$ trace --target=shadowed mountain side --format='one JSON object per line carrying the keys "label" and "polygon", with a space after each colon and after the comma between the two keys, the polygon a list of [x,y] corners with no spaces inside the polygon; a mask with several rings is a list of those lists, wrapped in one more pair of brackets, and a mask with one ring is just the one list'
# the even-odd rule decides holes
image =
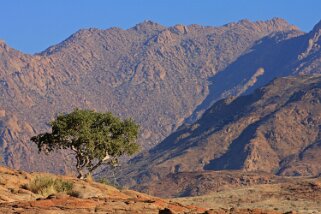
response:
{"label": "shadowed mountain side", "polygon": [[321,75],[292,76],[276,79],[264,87],[256,90],[251,94],[237,98],[220,100],[213,105],[199,120],[192,124],[183,126],[150,151],[139,156],[130,161],[130,169],[124,170],[120,179],[130,186],[139,188],[139,184],[146,185],[156,183],[169,173],[217,170],[263,171],[280,175],[305,175],[316,176],[321,173],[320,160],[320,136],[321,116]]}
{"label": "shadowed mountain side", "polygon": [[197,107],[192,116],[186,122],[192,121],[203,113],[203,111],[213,105],[215,101],[230,96],[236,97],[245,93],[249,93],[255,89],[261,87],[277,77],[285,76],[296,73],[293,70],[293,63],[297,61],[299,54],[302,53],[302,46],[306,39],[305,35],[296,31],[291,31],[287,32],[281,32],[265,37],[252,46],[250,50],[242,55],[224,70],[213,77],[209,78],[209,93],[205,100]]}
{"label": "shadowed mountain side", "polygon": [[261,87],[275,78],[295,74],[309,74],[320,73],[321,57],[320,47],[321,43],[320,36],[321,36],[320,21],[309,34],[303,34],[296,31],[278,32],[263,38],[255,43],[248,52],[244,53],[235,61],[229,65],[226,69],[209,79],[209,93],[204,101],[196,108],[191,117],[185,121],[190,122],[196,119],[217,100],[230,96],[236,97],[242,94],[250,93],[257,88]]}

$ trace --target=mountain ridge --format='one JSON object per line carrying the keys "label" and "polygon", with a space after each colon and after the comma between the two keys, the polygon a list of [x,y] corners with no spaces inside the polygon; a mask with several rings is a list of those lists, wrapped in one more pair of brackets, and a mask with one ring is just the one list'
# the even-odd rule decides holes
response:
{"label": "mountain ridge", "polygon": [[[185,25],[181,24],[177,24],[173,26],[166,27],[156,22],[150,20],[146,20],[142,22],[137,24],[133,27],[127,29],[123,29],[118,27],[111,27],[106,29],[92,28],[87,28],[79,30],[61,42],[55,45],[49,47],[39,53],[34,55],[47,55],[46,51],[50,51],[50,49],[56,49],[55,46],[60,46],[76,37],[80,37],[84,34],[87,34],[89,32],[97,32],[95,33],[103,32],[107,32],[115,30],[118,31],[129,31],[134,30],[139,32],[139,31],[144,33],[153,35],[167,29],[174,31],[180,28],[187,28],[191,27],[202,28],[220,28],[229,27],[235,25],[240,25],[245,27],[247,26],[252,27],[258,27],[261,25],[271,25],[275,27],[274,31],[282,30],[282,27],[288,27],[292,30],[299,30],[297,27],[289,23],[284,19],[275,17],[269,20],[264,21],[260,20],[252,22],[247,19],[243,19],[237,22],[232,22],[228,24],[220,26],[204,26],[196,24]],[[151,31],[155,33],[146,33],[146,30]]]}

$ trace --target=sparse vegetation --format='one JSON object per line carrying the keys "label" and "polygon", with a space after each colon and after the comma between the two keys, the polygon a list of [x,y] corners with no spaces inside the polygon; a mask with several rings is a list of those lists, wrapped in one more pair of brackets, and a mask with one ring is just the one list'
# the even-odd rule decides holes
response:
{"label": "sparse vegetation", "polygon": [[110,182],[105,178],[100,178],[102,179],[98,179],[97,182],[102,183],[100,184],[110,185]]}
{"label": "sparse vegetation", "polygon": [[131,155],[137,152],[139,148],[138,144],[134,142],[137,140],[139,126],[131,119],[122,120],[109,112],[105,113],[101,113],[89,110],[81,110],[77,109],[69,114],[63,114],[58,116],[57,119],[51,122],[52,132],[40,134],[31,138],[31,140],[37,144],[39,152],[44,151],[48,153],[53,151],[63,149],[73,151],[76,161],[76,168],[78,172],[78,178],[83,179],[91,175],[91,173],[103,164],[111,165],[114,166],[118,164],[118,158],[123,155]]}
{"label": "sparse vegetation", "polygon": [[71,182],[60,179],[48,176],[46,177],[36,177],[35,179],[31,180],[29,184],[23,185],[23,188],[27,189],[36,194],[38,194],[46,197],[49,195],[59,193],[65,193],[74,196],[73,185],[73,183]]}
{"label": "sparse vegetation", "polygon": [[98,182],[105,185],[112,186],[118,189],[122,189],[122,188],[117,182],[113,182],[106,178],[101,178],[96,181]]}

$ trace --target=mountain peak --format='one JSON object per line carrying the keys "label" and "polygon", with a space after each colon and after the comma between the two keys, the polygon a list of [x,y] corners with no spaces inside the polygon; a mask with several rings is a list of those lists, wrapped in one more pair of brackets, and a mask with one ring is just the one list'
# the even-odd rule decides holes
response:
{"label": "mountain peak", "polygon": [[269,20],[270,21],[276,23],[288,25],[292,25],[290,24],[288,24],[290,23],[286,20],[282,18],[278,17],[275,17]]}
{"label": "mountain peak", "polygon": [[[298,30],[300,29],[296,26],[292,24],[291,24],[286,20],[282,18],[276,17],[273,18],[269,20],[265,21],[265,23],[270,25],[276,28],[282,29],[286,29],[287,28],[291,30]],[[260,24],[263,21],[258,21],[254,23]]]}
{"label": "mountain peak", "polygon": [[321,19],[313,28],[312,32],[315,32],[320,30],[321,28]]}
{"label": "mountain peak", "polygon": [[8,47],[7,43],[3,40],[0,39],[0,48],[2,48],[7,49]]}
{"label": "mountain peak", "polygon": [[137,24],[132,28],[130,29],[133,29],[139,32],[147,33],[150,32],[156,31],[160,31],[166,28],[165,26],[164,28],[164,26],[150,20],[145,20],[142,22]]}
{"label": "mountain peak", "polygon": [[0,52],[8,52],[17,53],[19,52],[19,53],[21,52],[17,50],[9,46],[5,41],[0,39]]}
{"label": "mountain peak", "polygon": [[248,19],[242,19],[240,20],[236,23],[243,24],[254,23],[252,22]]}
{"label": "mountain peak", "polygon": [[37,55],[50,55],[60,51],[67,46],[68,43],[74,43],[81,40],[81,38],[83,38],[87,37],[91,34],[96,31],[99,31],[99,29],[94,28],[91,28],[87,29],[81,29],[77,31],[71,35],[63,41],[57,44],[51,46],[41,52],[36,54]]}
{"label": "mountain peak", "polygon": [[287,21],[285,19],[276,17],[268,20],[264,20],[252,21],[248,19],[242,19],[237,22],[233,22],[225,25],[223,26],[234,26],[235,24],[241,26],[243,26],[249,28],[253,28],[257,30],[267,29],[270,31],[279,31],[300,30],[296,26],[291,24]]}
{"label": "mountain peak", "polygon": [[150,26],[148,27],[153,26],[161,26],[161,25],[157,23],[152,21],[153,20],[144,20],[144,21],[139,23],[135,25],[135,27],[144,26]]}

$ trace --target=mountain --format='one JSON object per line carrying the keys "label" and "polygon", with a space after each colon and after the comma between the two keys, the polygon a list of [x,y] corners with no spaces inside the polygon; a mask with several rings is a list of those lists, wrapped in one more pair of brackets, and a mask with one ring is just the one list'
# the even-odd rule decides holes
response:
{"label": "mountain", "polygon": [[[195,174],[208,171],[239,170],[246,172],[266,172],[286,176],[317,176],[321,175],[320,159],[321,155],[321,140],[320,136],[321,118],[321,74],[317,75],[310,75],[290,76],[276,79],[267,85],[247,95],[223,99],[217,102],[204,113],[202,117],[193,124],[181,126],[178,130],[152,149],[131,160],[129,169],[123,171],[121,178],[130,186],[140,189],[144,186],[148,189],[148,185],[152,186],[168,179],[176,183],[174,178],[178,176],[184,179],[183,172],[194,172]],[[190,177],[188,183],[193,183],[199,176]],[[199,181],[193,189],[197,189],[197,185],[203,183]],[[206,185],[212,185],[210,181]],[[129,182],[128,178],[133,178]]]}
{"label": "mountain", "polygon": [[[193,122],[201,112],[210,107],[206,103],[209,97],[212,101],[226,95],[220,92],[233,89],[233,85],[220,86],[220,91],[212,88],[211,79],[228,69],[241,58],[251,53],[260,41],[271,40],[275,43],[308,36],[283,20],[278,18],[267,21],[252,22],[245,20],[220,27],[207,27],[196,25],[167,27],[148,21],[139,24],[127,30],[112,28],[106,30],[92,29],[80,30],[61,43],[53,46],[42,52],[34,55],[24,54],[10,47],[1,40],[0,45],[0,153],[3,157],[6,165],[19,169],[56,172],[60,173],[71,171],[70,165],[72,158],[66,154],[39,155],[34,145],[29,142],[30,136],[49,130],[48,122],[61,112],[68,112],[77,107],[95,109],[99,111],[111,111],[122,117],[133,117],[142,127],[139,142],[143,148],[148,149],[160,142],[186,120]],[[252,71],[247,75],[241,79],[252,78]],[[303,60],[310,59],[311,50]],[[279,33],[283,36],[275,38]],[[213,97],[213,91],[218,94]],[[248,61],[249,66],[254,62]]]}

